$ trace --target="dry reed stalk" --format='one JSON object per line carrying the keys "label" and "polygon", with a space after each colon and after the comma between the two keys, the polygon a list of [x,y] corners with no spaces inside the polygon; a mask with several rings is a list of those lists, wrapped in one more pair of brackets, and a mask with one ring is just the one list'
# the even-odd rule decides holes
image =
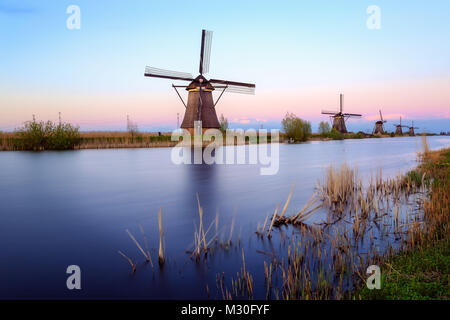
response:
{"label": "dry reed stalk", "polygon": [[131,259],[119,250],[118,252],[122,257],[128,261],[132,268],[132,275],[136,270],[136,266]]}
{"label": "dry reed stalk", "polygon": [[269,216],[269,214],[268,214],[265,219],[261,232],[261,235],[263,235],[265,231]]}
{"label": "dry reed stalk", "polygon": [[423,153],[426,157],[430,152],[430,151],[428,143],[426,134],[422,134],[422,139],[421,137],[422,145]]}
{"label": "dry reed stalk", "polygon": [[278,203],[272,219],[268,232],[268,238],[272,237],[271,236],[271,231],[274,224],[275,220],[276,219],[279,207],[279,205]]}
{"label": "dry reed stalk", "polygon": [[203,210],[200,204],[199,196],[198,193],[196,195],[198,204],[199,216],[200,218],[199,233],[201,235],[204,247],[205,252],[207,249],[205,235],[203,224]]}
{"label": "dry reed stalk", "polygon": [[165,261],[164,257],[163,242],[163,235],[162,216],[162,208],[160,208],[158,214],[158,221],[160,241],[159,242],[159,248],[158,261],[160,266],[163,266]]}
{"label": "dry reed stalk", "polygon": [[127,228],[126,231],[126,232],[132,240],[136,245],[140,251],[144,256],[145,257],[147,262],[149,262],[151,259],[149,255],[145,252],[139,243]]}
{"label": "dry reed stalk", "polygon": [[280,215],[280,219],[283,218],[284,215],[291,200],[293,192],[294,186],[295,188],[295,183],[294,183],[291,188],[288,198],[282,211]]}
{"label": "dry reed stalk", "polygon": [[229,246],[232,242],[232,238],[234,229],[235,221],[236,214],[236,210],[235,208],[235,212],[233,216],[231,225],[230,230],[230,234],[228,242],[227,242]]}
{"label": "dry reed stalk", "polygon": [[153,263],[151,257],[150,250],[148,244],[147,237],[141,224],[139,224],[139,227],[142,235],[144,239],[144,243],[147,251],[147,255],[149,259],[152,269],[154,268]]}

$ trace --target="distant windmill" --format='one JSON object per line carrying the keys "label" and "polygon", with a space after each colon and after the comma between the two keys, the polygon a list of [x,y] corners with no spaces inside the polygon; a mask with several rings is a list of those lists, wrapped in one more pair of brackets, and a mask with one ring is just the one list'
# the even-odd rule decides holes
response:
{"label": "distant windmill", "polygon": [[415,135],[415,131],[413,130],[418,129],[419,129],[418,127],[414,127],[414,121],[412,121],[412,126],[407,128],[409,128],[409,135],[413,136]]}
{"label": "distant windmill", "polygon": [[[200,58],[199,75],[194,79],[191,74],[160,69],[147,66],[145,70],[145,76],[185,81],[191,82],[188,86],[180,86],[172,85],[186,108],[184,119],[180,127],[194,132],[194,121],[202,121],[202,126],[204,129],[211,128],[215,128],[219,129],[221,127],[216,113],[215,107],[225,91],[246,94],[254,94],[255,88],[254,84],[215,79],[207,79],[203,76],[209,72],[212,35],[211,31],[202,30],[201,49]],[[184,88],[188,91],[188,100],[186,104],[177,90],[179,87]],[[223,89],[220,95],[214,103],[212,92],[216,89]]]}
{"label": "distant windmill", "polygon": [[400,116],[400,120],[399,124],[394,125],[396,126],[396,129],[395,134],[398,135],[403,135],[402,127],[403,129],[404,127],[407,128],[407,126],[402,125],[402,119]]}
{"label": "distant windmill", "polygon": [[330,115],[330,118],[333,118],[333,129],[334,129],[342,133],[347,133],[345,122],[348,118],[353,117],[359,117],[363,116],[361,114],[343,113],[343,108],[344,100],[343,102],[344,97],[343,94],[340,94],[340,109],[337,113],[337,111],[322,111],[322,114],[325,114]]}
{"label": "distant windmill", "polygon": [[384,128],[384,123],[388,122],[387,121],[383,119],[382,113],[380,109],[379,112],[380,116],[380,120],[376,121],[375,126],[373,132],[373,134],[381,134],[381,135],[385,133]]}

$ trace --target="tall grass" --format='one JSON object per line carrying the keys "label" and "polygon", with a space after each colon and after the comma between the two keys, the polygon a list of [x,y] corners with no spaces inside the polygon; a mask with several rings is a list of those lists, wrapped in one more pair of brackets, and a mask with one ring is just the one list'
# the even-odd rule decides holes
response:
{"label": "tall grass", "polygon": [[[262,229],[258,226],[257,235],[265,234],[266,226],[270,220],[268,235],[273,233],[275,228],[284,224],[289,224],[298,227],[298,237],[293,237],[285,252],[272,252],[270,263],[264,262],[265,297],[269,299],[336,299],[351,298],[355,289],[365,284],[367,267],[372,264],[385,265],[397,254],[419,249],[449,235],[450,231],[448,226],[450,207],[449,189],[450,185],[450,149],[438,152],[428,151],[427,157],[423,157],[422,164],[416,169],[416,173],[383,180],[381,171],[377,172],[376,178],[363,185],[356,170],[344,165],[338,169],[329,168],[314,194],[299,213],[293,216],[277,215],[278,207],[271,219],[266,218]],[[218,276],[218,289],[226,299],[247,297],[252,298],[254,293],[243,286],[250,277],[249,271],[241,272],[231,279],[231,289],[227,286],[225,276]],[[328,220],[313,224],[306,224],[306,217],[318,207],[328,210]],[[287,204],[292,196],[289,194]]]}

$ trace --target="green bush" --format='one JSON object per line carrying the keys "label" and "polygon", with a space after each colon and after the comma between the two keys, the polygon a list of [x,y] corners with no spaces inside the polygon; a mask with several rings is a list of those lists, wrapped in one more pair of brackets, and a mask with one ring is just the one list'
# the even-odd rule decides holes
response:
{"label": "green bush", "polygon": [[342,140],[344,139],[344,135],[340,132],[338,131],[334,128],[333,128],[330,133],[327,134],[327,137],[333,140]]}
{"label": "green bush", "polygon": [[348,136],[348,138],[353,139],[362,139],[366,137],[365,133],[361,131],[357,132],[359,133],[353,133]]}
{"label": "green bush", "polygon": [[282,120],[282,124],[286,137],[295,141],[306,141],[311,134],[311,126],[310,122],[298,118],[295,114],[291,113],[287,113],[284,119]]}
{"label": "green bush", "polygon": [[15,148],[21,150],[31,150],[35,151],[50,150],[67,150],[74,149],[75,146],[80,143],[80,136],[78,127],[74,127],[73,125],[66,123],[55,124],[51,121],[44,122],[29,121],[24,124],[24,126],[16,130],[17,138],[15,142]]}

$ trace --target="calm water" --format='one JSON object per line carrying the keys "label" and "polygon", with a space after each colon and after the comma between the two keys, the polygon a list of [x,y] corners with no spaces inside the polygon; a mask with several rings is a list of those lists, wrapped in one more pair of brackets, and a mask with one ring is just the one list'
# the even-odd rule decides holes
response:
{"label": "calm water", "polygon": [[[221,229],[228,233],[232,218],[236,216],[234,239],[240,238],[247,257],[247,268],[254,273],[255,279],[262,275],[264,255],[256,253],[256,249],[270,251],[276,242],[260,242],[252,236],[258,222],[262,222],[268,213],[273,213],[277,203],[285,203],[291,184],[296,183],[288,214],[293,213],[304,205],[327,166],[346,162],[358,166],[360,173],[367,176],[382,167],[384,176],[395,175],[417,165],[416,154],[421,148],[421,138],[399,138],[334,141],[280,146],[280,167],[278,175],[262,177],[259,173],[260,165],[175,165],[170,161],[170,148],[152,149],[88,150],[68,152],[0,152],[0,298],[186,298],[206,298],[205,284],[214,292],[216,272],[235,274],[241,267],[240,248],[218,253],[205,263],[195,264],[185,251],[193,239],[194,223],[198,223],[196,192],[204,208],[206,224],[212,221],[219,211]],[[155,263],[158,243],[157,213],[161,206],[163,211],[167,263],[163,271],[145,264],[142,256],[125,232],[128,228],[142,243],[139,224],[145,229]],[[69,291],[66,287],[66,267],[74,264],[80,266],[82,271],[82,291]],[[450,146],[450,137],[431,137],[427,139],[432,149]],[[137,273],[130,276],[130,265],[118,254],[120,249],[138,263]]]}

